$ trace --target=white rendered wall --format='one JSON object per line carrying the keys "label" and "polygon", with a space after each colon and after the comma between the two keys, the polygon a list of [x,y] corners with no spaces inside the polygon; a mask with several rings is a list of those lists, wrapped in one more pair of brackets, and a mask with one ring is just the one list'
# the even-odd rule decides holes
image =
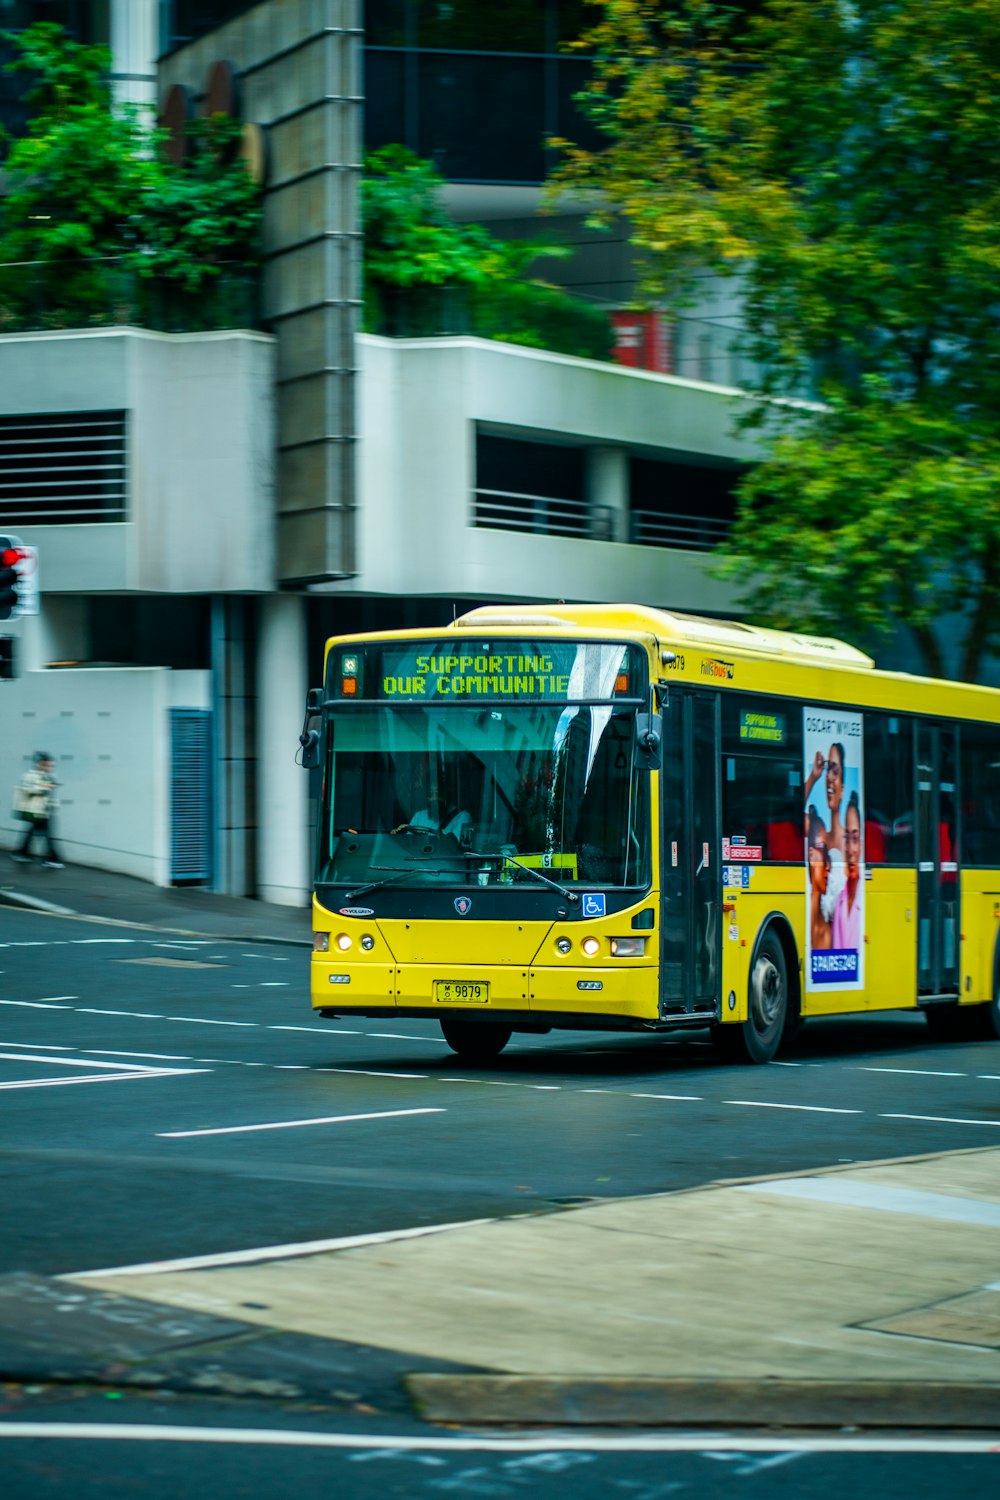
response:
{"label": "white rendered wall", "polygon": [[208,708],[209,684],[207,672],[172,672],[162,667],[28,671],[13,682],[0,682],[0,844],[9,849],[23,836],[24,828],[10,814],[10,792],[39,749],[54,757],[61,801],[52,827],[60,850],[66,861],[132,875],[162,886],[169,883],[170,750],[168,709],[172,707]]}
{"label": "white rendered wall", "polygon": [[258,897],[281,905],[306,906],[309,900],[312,836],[309,827],[309,774],[294,763],[309,681],[304,600],[296,596],[272,595],[262,601],[259,620],[257,698],[258,745],[257,749]]}
{"label": "white rendered wall", "polygon": [[[358,341],[360,434],[359,453],[359,571],[355,578],[330,586],[333,591],[536,599],[627,600],[682,609],[723,612],[731,608],[731,587],[713,579],[707,554],[629,544],[481,529],[472,525],[476,423],[531,440],[559,437],[605,451],[594,460],[593,479],[610,480],[617,455],[632,452],[684,461],[711,458],[747,463],[757,454],[750,439],[733,436],[732,425],[742,399],[736,391],[596,362],[468,338],[392,340],[363,335]],[[624,535],[625,519],[619,508],[617,523]]]}
{"label": "white rendered wall", "polygon": [[129,328],[0,335],[0,411],[8,415],[115,410],[127,412],[128,494],[126,521],[17,527],[22,540],[39,548],[42,592],[90,593],[132,591],[179,593],[254,592],[274,587],[274,341],[269,336],[242,330],[195,334],[165,334]]}

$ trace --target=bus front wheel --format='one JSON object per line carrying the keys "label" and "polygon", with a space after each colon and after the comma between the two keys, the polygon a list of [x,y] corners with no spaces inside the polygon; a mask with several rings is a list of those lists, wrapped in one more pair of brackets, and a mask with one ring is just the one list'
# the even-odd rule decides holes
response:
{"label": "bus front wheel", "polygon": [[440,1024],[445,1041],[456,1054],[469,1061],[488,1061],[500,1054],[512,1035],[512,1028],[497,1022],[473,1021],[441,1017]]}
{"label": "bus front wheel", "polygon": [[728,1060],[756,1064],[768,1063],[773,1059],[782,1040],[789,1017],[789,989],[786,958],[781,942],[774,930],[768,930],[760,939],[754,956],[749,979],[748,1016],[744,1023],[733,1025],[718,1025],[713,1028],[713,1041]]}

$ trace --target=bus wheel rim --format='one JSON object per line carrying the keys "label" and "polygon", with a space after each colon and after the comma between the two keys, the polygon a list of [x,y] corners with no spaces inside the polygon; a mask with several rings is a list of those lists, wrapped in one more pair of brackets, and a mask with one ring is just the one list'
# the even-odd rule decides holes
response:
{"label": "bus wheel rim", "polygon": [[783,1011],[784,1001],[782,978],[780,972],[768,953],[759,956],[754,966],[752,985],[752,1013],[755,1026],[759,1032],[766,1032],[778,1022]]}

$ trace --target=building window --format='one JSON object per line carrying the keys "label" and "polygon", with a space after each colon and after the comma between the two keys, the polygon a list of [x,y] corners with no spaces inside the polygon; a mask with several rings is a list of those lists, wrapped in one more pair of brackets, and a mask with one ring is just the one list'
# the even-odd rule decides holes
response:
{"label": "building window", "polygon": [[478,433],[476,449],[476,485],[474,499],[474,524],[478,527],[563,536],[586,537],[590,535],[588,512],[584,496],[584,452],[581,448],[519,440]]}
{"label": "building window", "polygon": [[730,532],[735,512],[734,489],[743,469],[735,464],[722,467],[632,457],[630,461],[629,491],[630,497],[630,540],[638,544],[709,552],[724,541]]}
{"label": "building window", "polygon": [[481,0],[368,0],[365,19],[365,143],[369,150],[399,142],[433,163],[448,180],[536,185],[548,174],[546,137],[559,134],[591,148],[603,141],[577,106],[573,96],[586,85],[591,69],[590,60],[562,54],[560,44],[579,35],[590,18],[581,0],[509,0],[505,5],[484,5]]}
{"label": "building window", "polygon": [[127,499],[127,464],[126,415],[124,411],[95,411],[87,412],[0,416],[0,527],[119,521],[125,519]]}

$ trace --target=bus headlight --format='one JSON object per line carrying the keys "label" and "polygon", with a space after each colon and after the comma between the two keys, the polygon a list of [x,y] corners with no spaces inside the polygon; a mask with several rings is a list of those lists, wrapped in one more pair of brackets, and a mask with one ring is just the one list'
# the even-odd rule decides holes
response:
{"label": "bus headlight", "polygon": [[629,936],[610,939],[610,947],[612,956],[623,957],[640,957],[644,955],[646,938],[642,937]]}
{"label": "bus headlight", "polygon": [[572,948],[572,942],[568,937],[562,936],[556,939],[555,945],[559,953],[564,955],[570,953]]}
{"label": "bus headlight", "polygon": [[314,931],[313,936],[313,952],[327,952],[329,949],[330,933],[326,931]]}
{"label": "bus headlight", "polygon": [[581,946],[584,953],[588,956],[593,956],[599,952],[600,948],[600,941],[596,937],[588,936],[582,942]]}
{"label": "bus headlight", "polygon": [[342,951],[346,951],[350,949],[353,941],[350,935],[343,933],[337,936],[336,943],[338,948]]}
{"label": "bus headlight", "polygon": [[364,934],[360,940],[360,945],[363,950],[367,952],[372,950],[375,945],[375,938],[369,934]]}

